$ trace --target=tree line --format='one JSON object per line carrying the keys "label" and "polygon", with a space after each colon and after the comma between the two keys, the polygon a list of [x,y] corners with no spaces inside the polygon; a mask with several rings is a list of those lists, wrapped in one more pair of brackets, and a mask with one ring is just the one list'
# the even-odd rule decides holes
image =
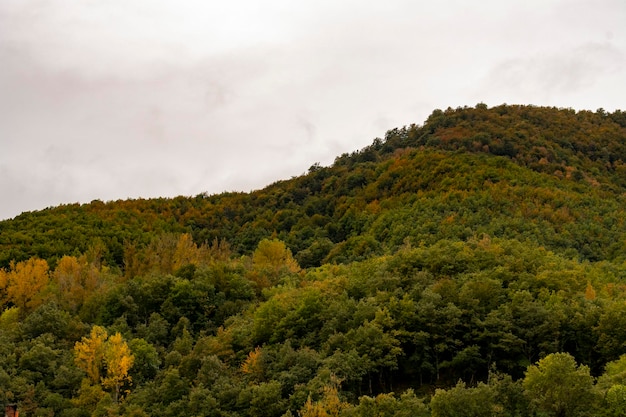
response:
{"label": "tree line", "polygon": [[443,241],[418,247],[407,245],[393,255],[377,256],[358,262],[301,269],[285,243],[277,239],[261,241],[251,256],[235,256],[224,242],[198,247],[188,234],[160,236],[150,247],[158,262],[132,276],[117,273],[95,258],[65,256],[52,271],[44,260],[35,258],[17,263],[0,273],[3,312],[0,316],[0,374],[2,402],[18,403],[27,415],[200,415],[213,416],[422,415],[426,416],[491,415],[619,415],[626,405],[623,397],[626,356],[624,265],[605,261],[594,263],[567,258],[526,242],[488,237]]}

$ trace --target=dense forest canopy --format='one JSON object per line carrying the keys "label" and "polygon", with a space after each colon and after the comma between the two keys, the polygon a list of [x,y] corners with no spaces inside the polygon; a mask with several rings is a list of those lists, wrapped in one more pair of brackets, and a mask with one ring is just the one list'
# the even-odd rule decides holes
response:
{"label": "dense forest canopy", "polygon": [[253,192],[72,204],[26,213],[0,223],[0,403],[17,403],[24,414],[47,416],[127,415],[132,416],[374,416],[533,416],[624,415],[626,398],[626,113],[504,105],[491,108],[479,106],[434,111],[424,123],[391,130],[362,150],[339,156],[331,166],[312,165],[306,173]]}

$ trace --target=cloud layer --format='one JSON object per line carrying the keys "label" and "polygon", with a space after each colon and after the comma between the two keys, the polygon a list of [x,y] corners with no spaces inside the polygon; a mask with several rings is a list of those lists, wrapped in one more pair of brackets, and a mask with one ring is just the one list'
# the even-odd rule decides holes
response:
{"label": "cloud layer", "polygon": [[90,0],[6,0],[0,3],[0,192],[0,219],[58,204],[110,199],[185,195],[260,188],[276,180],[303,173],[314,163],[330,164],[337,155],[359,149],[390,128],[423,121],[433,109],[461,105],[515,103],[612,110],[623,107],[626,90],[626,7],[621,0],[585,1],[487,1],[472,5],[460,0],[433,2],[390,0],[371,6],[355,1],[254,2],[241,0],[228,2],[148,0],[94,2]]}

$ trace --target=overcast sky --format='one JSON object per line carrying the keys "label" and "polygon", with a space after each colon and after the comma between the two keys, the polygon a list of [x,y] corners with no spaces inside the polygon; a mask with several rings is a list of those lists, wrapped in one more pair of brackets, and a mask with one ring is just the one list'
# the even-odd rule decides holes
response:
{"label": "overcast sky", "polygon": [[0,0],[0,220],[58,204],[132,198],[166,197],[258,189],[275,181],[302,174],[315,162],[329,166],[337,155],[363,148],[392,128],[424,121],[434,109],[469,105],[530,104],[587,109],[626,110],[626,0],[385,0],[368,2],[352,0],[106,0]]}

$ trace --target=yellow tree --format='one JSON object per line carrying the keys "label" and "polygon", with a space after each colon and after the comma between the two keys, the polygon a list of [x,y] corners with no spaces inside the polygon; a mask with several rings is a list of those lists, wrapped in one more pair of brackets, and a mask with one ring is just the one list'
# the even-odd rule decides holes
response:
{"label": "yellow tree", "polygon": [[175,271],[183,266],[191,264],[197,265],[199,261],[199,250],[197,246],[193,241],[191,235],[186,233],[179,236],[173,256],[173,270]]}
{"label": "yellow tree", "polygon": [[[92,384],[102,384],[103,387],[112,391],[115,402],[119,402],[120,390],[122,385],[126,382],[130,382],[131,378],[128,373],[134,362],[134,358],[128,345],[123,339],[119,332],[109,337],[105,329],[99,326],[94,326],[89,337],[83,337],[81,341],[76,343],[74,348],[75,362],[77,366],[85,372]],[[106,369],[106,375],[102,376],[103,369]]]}
{"label": "yellow tree", "polygon": [[64,256],[59,261],[52,275],[52,278],[57,290],[60,305],[72,311],[76,312],[82,306],[84,302],[97,288],[100,282],[100,275],[98,270],[95,265],[87,263],[86,259],[82,257],[78,259],[72,256]]}
{"label": "yellow tree", "polygon": [[48,270],[49,268],[45,260],[34,258],[30,259],[16,264],[12,262],[9,272],[3,272],[3,276],[0,280],[0,285],[4,285],[4,289],[6,301],[10,302],[20,309],[21,314],[25,314],[33,310],[44,302],[44,291],[47,287],[49,280]]}
{"label": "yellow tree", "polygon": [[282,241],[276,239],[272,240],[264,239],[258,244],[252,258],[254,270],[251,278],[256,281],[261,288],[276,284],[281,276],[288,273],[296,273],[300,271],[300,267],[297,262],[293,257],[291,252]]}
{"label": "yellow tree", "polygon": [[349,403],[344,402],[339,398],[338,391],[336,384],[324,385],[322,398],[318,401],[314,403],[309,395],[307,401],[299,412],[299,417],[337,417],[341,415],[342,411],[350,407]]}
{"label": "yellow tree", "polygon": [[101,372],[104,363],[105,353],[105,343],[108,335],[104,328],[96,325],[92,329],[89,337],[83,337],[80,342],[76,342],[74,349],[75,359],[76,365],[85,372],[93,384],[100,384]]}
{"label": "yellow tree", "polygon": [[121,386],[125,382],[131,383],[131,377],[128,373],[134,362],[134,358],[128,345],[123,339],[119,332],[110,336],[106,344],[105,354],[106,370],[106,377],[102,379],[102,383],[105,388],[112,390],[114,397],[116,404],[119,400]]}

